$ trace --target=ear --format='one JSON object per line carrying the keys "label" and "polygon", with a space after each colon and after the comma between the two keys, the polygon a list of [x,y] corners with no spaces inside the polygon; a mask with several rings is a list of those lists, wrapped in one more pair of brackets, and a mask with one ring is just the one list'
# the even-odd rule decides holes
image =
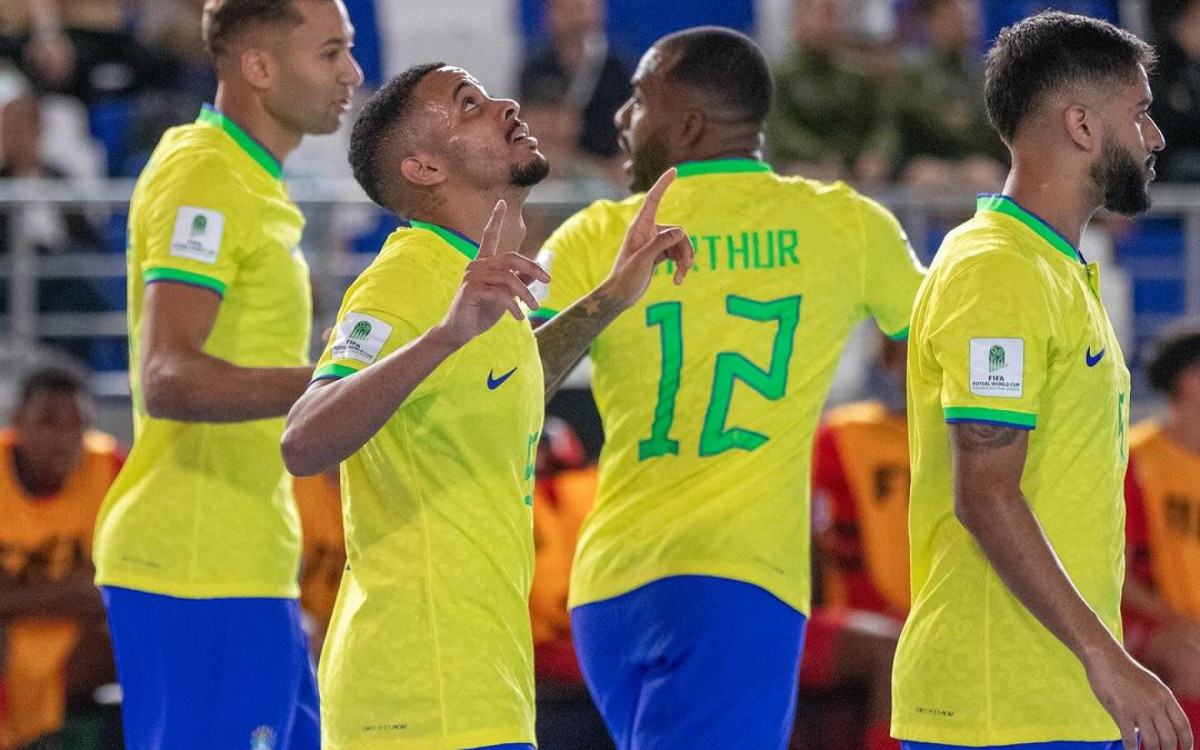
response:
{"label": "ear", "polygon": [[242,51],[239,57],[241,75],[252,87],[258,90],[265,90],[272,86],[277,76],[278,65],[274,57],[261,48],[248,47]]}
{"label": "ear", "polygon": [[702,138],[707,127],[707,117],[700,109],[688,109],[683,112],[681,116],[676,119],[676,141],[680,151],[684,153],[690,152]]}
{"label": "ear", "polygon": [[447,172],[433,159],[424,155],[419,154],[403,158],[400,167],[400,171],[403,178],[410,183],[419,187],[432,188],[445,182],[447,178]]}
{"label": "ear", "polygon": [[1081,150],[1090,151],[1100,147],[1101,135],[1095,111],[1081,104],[1071,104],[1063,111],[1063,122],[1068,136]]}

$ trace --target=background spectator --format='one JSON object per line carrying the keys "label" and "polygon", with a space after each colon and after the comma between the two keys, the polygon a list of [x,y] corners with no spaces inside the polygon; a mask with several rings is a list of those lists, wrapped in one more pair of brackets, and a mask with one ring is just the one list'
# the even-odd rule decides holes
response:
{"label": "background spectator", "polygon": [[577,144],[584,153],[601,158],[611,158],[618,154],[617,131],[612,117],[629,96],[631,69],[611,50],[605,30],[605,6],[603,0],[546,0],[545,11],[546,40],[523,64],[520,76],[520,100],[558,86],[565,93],[564,100],[566,106],[579,112],[582,122]]}
{"label": "background spectator", "polygon": [[906,185],[924,189],[964,189],[982,191],[997,190],[1002,186],[1007,170],[1006,150],[988,123],[983,98],[983,79],[978,48],[980,29],[978,0],[916,0],[913,7],[925,26],[927,45],[902,71],[895,95],[895,126],[898,147],[896,173]]}
{"label": "background spectator", "polygon": [[301,606],[305,616],[311,651],[314,660],[318,659],[331,618],[346,560],[339,482],[339,469],[335,469],[317,476],[295,478],[293,484],[296,503],[301,519],[303,544],[300,581],[301,591]]}
{"label": "background spectator", "polygon": [[92,534],[98,509],[124,458],[112,437],[91,430],[95,409],[83,380],[70,370],[53,367],[36,370],[23,382],[11,428],[0,433],[0,514],[6,521],[0,525],[0,629],[4,636],[4,679],[8,686],[8,712],[0,722],[0,746],[11,748],[35,747],[47,750],[62,747],[54,737],[63,729],[68,698],[73,694],[89,695],[96,686],[116,680],[105,616],[91,561]]}
{"label": "background spectator", "polygon": [[1168,145],[1157,161],[1156,170],[1161,180],[1187,182],[1200,180],[1200,0],[1156,0],[1154,17],[1159,30],[1158,49],[1160,60],[1150,81],[1154,97],[1151,114],[1162,131]]}
{"label": "background spectator", "polygon": [[770,157],[781,171],[826,180],[855,176],[868,183],[877,182],[885,176],[882,129],[884,124],[883,83],[865,69],[844,59],[846,9],[844,0],[797,0],[794,7],[793,24],[794,51],[774,70],[776,87],[775,104],[768,125],[768,145]]}

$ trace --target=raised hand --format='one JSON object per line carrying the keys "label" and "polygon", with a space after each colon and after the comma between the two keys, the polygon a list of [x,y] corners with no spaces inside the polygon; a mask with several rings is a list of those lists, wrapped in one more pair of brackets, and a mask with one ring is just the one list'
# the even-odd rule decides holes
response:
{"label": "raised hand", "polygon": [[640,300],[646,290],[655,267],[667,259],[675,263],[674,282],[679,285],[693,265],[694,249],[686,232],[679,226],[657,224],[657,210],[667,189],[676,177],[676,170],[672,167],[660,177],[648,192],[641,208],[628,229],[612,270],[603,285],[607,296],[625,310]]}
{"label": "raised hand", "polygon": [[1087,673],[1090,684],[1098,699],[1117,724],[1122,736],[1124,750],[1165,750],[1193,750],[1193,736],[1186,716],[1170,691],[1156,676],[1141,666],[1119,648],[1114,648],[1094,665],[1088,665]]}
{"label": "raised hand", "polygon": [[499,253],[499,240],[507,209],[505,201],[499,200],[484,230],[477,257],[467,265],[462,281],[441,326],[456,345],[462,345],[491,328],[508,311],[517,321],[526,319],[519,300],[527,305],[529,309],[536,310],[539,306],[528,286],[535,281],[550,282],[549,274],[533,261],[514,252]]}

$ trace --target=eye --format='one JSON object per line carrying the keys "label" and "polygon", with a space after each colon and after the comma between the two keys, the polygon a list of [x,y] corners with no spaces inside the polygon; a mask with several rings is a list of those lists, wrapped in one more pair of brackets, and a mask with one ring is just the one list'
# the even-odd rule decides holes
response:
{"label": "eye", "polygon": [[477,106],[476,100],[474,96],[468,96],[464,99],[463,106],[463,112],[469,112],[476,108]]}
{"label": "eye", "polygon": [[337,49],[333,49],[323,54],[323,57],[328,60],[332,61],[337,59],[341,52],[341,50]]}

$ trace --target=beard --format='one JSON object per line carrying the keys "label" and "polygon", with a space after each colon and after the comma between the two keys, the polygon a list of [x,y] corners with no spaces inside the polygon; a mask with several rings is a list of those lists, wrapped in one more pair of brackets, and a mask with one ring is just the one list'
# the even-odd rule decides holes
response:
{"label": "beard", "polygon": [[649,138],[635,150],[631,151],[632,169],[630,177],[630,188],[633,193],[640,193],[648,191],[662,174],[671,166],[668,158],[665,138],[660,134]]}
{"label": "beard", "polygon": [[533,187],[542,181],[549,175],[551,167],[547,158],[540,153],[536,153],[532,160],[526,163],[513,165],[510,170],[509,181],[511,186],[520,188]]}
{"label": "beard", "polygon": [[1153,164],[1153,158],[1140,165],[1134,156],[1114,140],[1106,137],[1103,141],[1100,158],[1091,168],[1092,179],[1103,193],[1103,204],[1106,209],[1124,215],[1141,214],[1150,208],[1151,201],[1148,189],[1147,171]]}

